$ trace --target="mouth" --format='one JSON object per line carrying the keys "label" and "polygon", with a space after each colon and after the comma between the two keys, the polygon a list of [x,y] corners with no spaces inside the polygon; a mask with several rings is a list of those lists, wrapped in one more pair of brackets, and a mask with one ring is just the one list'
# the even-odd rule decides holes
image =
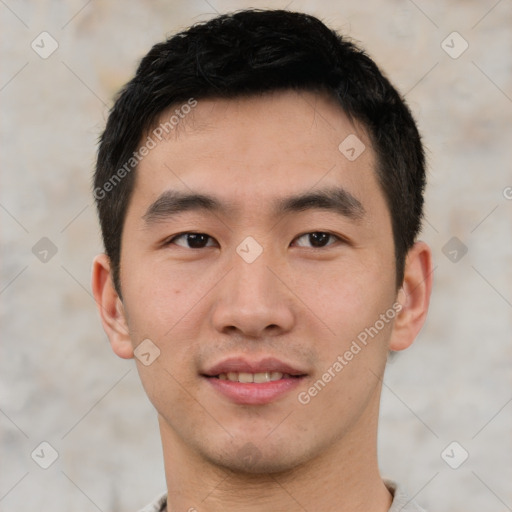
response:
{"label": "mouth", "polygon": [[262,383],[278,381],[282,379],[298,378],[302,375],[292,375],[276,371],[268,371],[266,372],[251,373],[247,372],[235,372],[221,373],[218,375],[211,377],[221,380],[227,380],[232,382],[249,383],[254,383],[258,384]]}
{"label": "mouth", "polygon": [[220,394],[231,402],[240,405],[262,405],[276,401],[295,388],[308,376],[305,372],[274,358],[269,358],[259,361],[250,361],[239,358],[232,358],[223,361],[201,374],[213,389],[216,394]]}

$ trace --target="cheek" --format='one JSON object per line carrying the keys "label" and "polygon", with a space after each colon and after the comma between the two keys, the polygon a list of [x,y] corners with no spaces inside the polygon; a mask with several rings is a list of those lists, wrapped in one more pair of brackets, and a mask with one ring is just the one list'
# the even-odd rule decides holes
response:
{"label": "cheek", "polygon": [[348,325],[365,325],[389,307],[394,296],[394,273],[389,271],[389,264],[384,269],[366,260],[352,262],[344,262],[340,264],[297,269],[295,283],[297,295],[304,303],[314,313],[330,327],[336,331],[335,326],[340,325],[344,327]]}
{"label": "cheek", "polygon": [[[342,356],[348,351],[347,356],[343,358],[347,365],[342,372],[347,378],[356,368],[369,367],[376,373],[380,373],[380,367],[386,358],[387,348],[395,312],[392,308],[395,296],[394,289],[394,272],[389,270],[391,263],[387,261],[386,268],[380,268],[377,263],[371,264],[366,259],[365,264],[344,265],[326,272],[303,272],[297,284],[300,289],[297,295],[305,298],[304,302],[310,310],[309,336],[320,341],[316,347],[319,354],[321,373],[330,368],[340,355]],[[381,315],[387,314],[385,321],[381,320]],[[346,379],[338,378],[338,382]]]}
{"label": "cheek", "polygon": [[160,354],[154,365],[154,371],[149,371],[138,363],[140,376],[150,398],[158,396],[158,391],[163,385],[169,392],[177,385],[172,376],[179,382],[191,386],[195,385],[192,377],[196,374],[190,369],[195,367],[195,359],[200,348],[201,331],[202,327],[201,319],[205,318],[208,312],[204,309],[208,302],[205,297],[212,286],[211,279],[205,278],[204,272],[192,273],[177,272],[175,267],[156,266],[143,272],[132,270],[131,279],[126,281],[125,294],[125,306],[132,343],[135,347],[143,340],[148,338],[159,348]]}
{"label": "cheek", "polygon": [[194,314],[196,307],[209,288],[209,279],[204,279],[204,272],[181,272],[173,265],[155,263],[144,270],[139,267],[125,267],[125,279],[123,283],[123,289],[131,332],[146,335],[153,335],[157,339],[166,339],[172,330],[178,329],[185,322],[189,316]]}

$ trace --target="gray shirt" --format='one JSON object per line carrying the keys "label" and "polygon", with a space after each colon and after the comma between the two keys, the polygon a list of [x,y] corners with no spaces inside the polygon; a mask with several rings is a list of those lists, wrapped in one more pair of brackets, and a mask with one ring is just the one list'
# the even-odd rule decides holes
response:
{"label": "gray shirt", "polygon": [[[426,512],[426,511],[409,498],[402,488],[396,483],[390,480],[385,479],[384,482],[389,491],[393,496],[393,500],[390,508],[388,512]],[[153,502],[138,512],[167,512],[166,503],[167,493],[164,493],[156,498]],[[192,507],[191,510],[195,510]]]}

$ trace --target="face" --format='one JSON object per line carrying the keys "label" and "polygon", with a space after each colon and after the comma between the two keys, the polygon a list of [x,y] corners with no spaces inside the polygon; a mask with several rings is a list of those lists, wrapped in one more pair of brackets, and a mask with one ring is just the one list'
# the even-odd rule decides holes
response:
{"label": "face", "polygon": [[[147,363],[160,352],[149,366],[136,360],[144,388],[158,412],[164,438],[208,462],[238,471],[267,472],[292,468],[341,446],[346,438],[374,427],[380,387],[396,311],[395,263],[391,219],[375,174],[375,156],[364,130],[352,123],[332,100],[319,94],[290,91],[237,100],[201,100],[169,138],[163,140],[140,162],[122,236],[121,266],[122,308],[133,349],[140,345]],[[348,149],[340,143],[350,136]]]}

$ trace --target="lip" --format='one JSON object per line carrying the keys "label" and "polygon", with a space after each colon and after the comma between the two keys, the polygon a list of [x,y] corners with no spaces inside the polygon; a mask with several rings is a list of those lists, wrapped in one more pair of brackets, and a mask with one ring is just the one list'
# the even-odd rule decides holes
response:
{"label": "lip", "polygon": [[272,357],[267,357],[257,361],[253,361],[240,357],[234,357],[225,359],[214,365],[202,373],[204,376],[213,377],[222,373],[237,372],[257,373],[262,372],[280,372],[284,374],[288,374],[294,376],[299,376],[306,375],[306,372],[280,360]]}
{"label": "lip", "polygon": [[267,404],[276,400],[299,385],[303,381],[304,377],[292,377],[264,383],[243,383],[225,380],[221,380],[214,377],[208,377],[202,376],[213,388],[217,392],[223,395],[236,404],[241,405],[262,405]]}
{"label": "lip", "polygon": [[[239,405],[263,405],[273,402],[301,384],[307,373],[289,364],[274,358],[268,357],[255,362],[242,358],[232,358],[226,359],[214,365],[201,375],[214,391],[221,394],[232,402]],[[221,373],[237,372],[258,373],[267,371],[280,372],[289,376],[274,381],[259,383],[243,383],[215,378]]]}

